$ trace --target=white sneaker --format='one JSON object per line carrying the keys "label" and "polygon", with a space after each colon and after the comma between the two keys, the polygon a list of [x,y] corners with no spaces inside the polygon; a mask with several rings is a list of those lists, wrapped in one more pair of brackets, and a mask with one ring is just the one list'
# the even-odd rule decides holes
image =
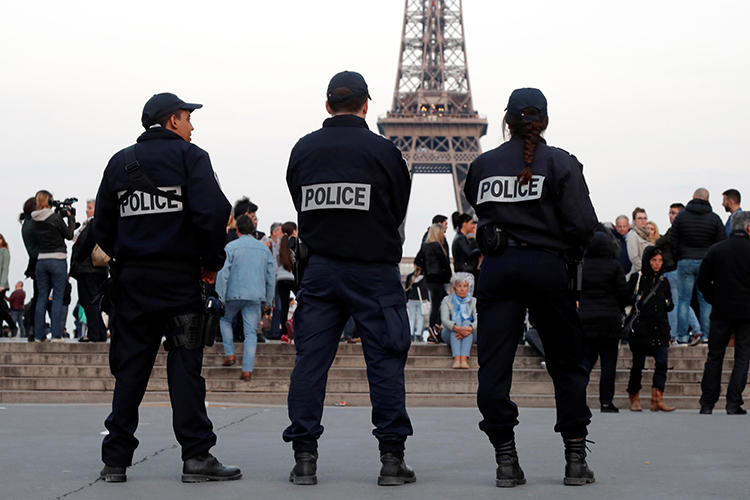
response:
{"label": "white sneaker", "polygon": [[51,341],[51,342],[56,343],[64,343],[65,341],[64,339],[60,338],[53,338]]}

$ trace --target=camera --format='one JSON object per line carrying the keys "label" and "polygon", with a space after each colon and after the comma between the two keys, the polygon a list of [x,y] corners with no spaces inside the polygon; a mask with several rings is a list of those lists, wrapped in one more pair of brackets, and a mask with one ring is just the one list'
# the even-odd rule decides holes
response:
{"label": "camera", "polygon": [[51,204],[54,208],[56,213],[64,213],[66,212],[71,215],[75,215],[76,212],[72,205],[78,201],[78,199],[74,197],[70,197],[61,201],[57,200],[52,200]]}

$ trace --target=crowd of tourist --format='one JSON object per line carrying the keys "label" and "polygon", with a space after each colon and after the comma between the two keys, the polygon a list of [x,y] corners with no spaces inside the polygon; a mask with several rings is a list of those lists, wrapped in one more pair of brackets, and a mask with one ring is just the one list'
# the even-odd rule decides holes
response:
{"label": "crowd of tourist", "polygon": [[[642,373],[647,356],[655,359],[650,409],[672,411],[661,398],[666,386],[669,346],[693,346],[710,341],[712,301],[703,296],[706,286],[697,286],[702,263],[712,246],[730,236],[733,221],[741,212],[741,194],[733,188],[722,193],[722,206],[730,215],[725,225],[713,211],[707,190],[700,188],[687,204],[676,202],[669,205],[670,226],[664,234],[641,207],[600,225],[584,255],[579,311],[584,333],[584,364],[590,372],[599,359],[602,373],[599,385],[601,411],[618,411],[613,402],[615,374],[620,343],[629,345],[633,358],[627,390],[632,411],[639,411]],[[68,335],[65,326],[71,295],[70,277],[77,281],[78,303],[74,305],[75,337],[81,342],[102,342],[107,340],[106,316],[98,310],[97,295],[108,274],[107,260],[91,237],[96,200],[87,200],[84,222],[78,224],[73,208],[54,202],[51,192],[42,190],[26,201],[19,219],[28,265],[24,274],[31,279],[33,292],[29,298],[20,280],[8,296],[10,249],[0,233],[0,322],[7,324],[3,335],[25,337],[32,341],[60,342]],[[258,229],[257,206],[245,197],[235,203],[227,228],[227,261],[218,276],[216,291],[226,304],[226,313],[220,324],[225,353],[224,367],[235,365],[234,342],[244,340],[241,379],[251,380],[257,342],[274,339],[290,344],[293,336],[292,316],[296,283],[293,273],[294,257],[288,241],[298,234],[295,222],[271,223],[268,236]],[[449,217],[437,214],[422,237],[422,245],[414,261],[414,270],[405,279],[411,341],[449,344],[455,369],[468,369],[472,343],[476,343],[477,316],[474,290],[483,258],[476,237],[477,223],[473,215],[454,212],[450,219],[456,234],[450,244],[446,239]],[[357,342],[356,325],[350,320],[342,332],[343,340]],[[533,329],[534,317],[528,316],[528,328]],[[68,258],[67,240],[74,241]]]}

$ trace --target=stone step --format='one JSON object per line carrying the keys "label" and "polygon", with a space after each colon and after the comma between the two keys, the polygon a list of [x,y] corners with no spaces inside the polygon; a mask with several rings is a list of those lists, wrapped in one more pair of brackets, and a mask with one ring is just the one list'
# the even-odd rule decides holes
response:
{"label": "stone step", "polygon": [[[111,378],[110,370],[107,365],[91,366],[14,365],[0,365],[0,377],[15,378]],[[465,370],[458,370],[439,368],[414,368],[406,367],[405,374],[407,381],[433,380],[472,381],[477,380],[477,371],[475,367]],[[288,380],[292,372],[292,367],[256,367],[253,372],[253,379]],[[328,380],[347,379],[365,380],[367,376],[365,367],[333,367],[329,372]],[[545,369],[538,367],[536,368],[518,368],[514,370],[514,380],[525,381],[547,381],[551,383],[551,378]],[[701,383],[703,370],[668,370],[668,383]],[[239,364],[232,367],[204,367],[202,374],[206,379],[236,379],[240,371]],[[151,379],[167,379],[167,371],[165,366],[155,366],[151,375]],[[627,382],[629,375],[629,368],[617,370],[615,380]],[[591,383],[599,383],[601,372],[596,367],[591,374]],[[722,374],[722,382],[727,383],[731,374],[731,370],[724,370]],[[644,377],[651,377],[654,369],[647,369],[643,371]]]}
{"label": "stone step", "polygon": [[[19,391],[0,391],[0,403],[26,403],[111,404],[112,392],[94,391]],[[286,394],[279,393],[217,392],[208,392],[206,398],[209,404],[229,404],[286,405]],[[407,407],[476,407],[476,394],[417,394],[407,394]],[[324,404],[328,406],[338,405],[343,401],[348,406],[370,406],[369,396],[365,394],[339,393],[327,393]],[[550,408],[554,407],[554,395],[533,395],[512,393],[513,400],[519,407],[531,407]],[[664,398],[666,403],[681,410],[696,410],[700,407],[698,399],[694,397],[675,396],[665,393]],[[148,391],[144,398],[144,402],[169,404],[169,394],[164,391]],[[597,395],[589,391],[588,402],[594,418],[599,418],[599,403]],[[613,402],[624,412],[628,411],[628,399],[626,395],[616,395]],[[715,413],[722,413],[726,402],[722,396],[715,406]],[[642,404],[647,413],[650,395],[643,393]],[[477,412],[477,421],[481,418]]]}

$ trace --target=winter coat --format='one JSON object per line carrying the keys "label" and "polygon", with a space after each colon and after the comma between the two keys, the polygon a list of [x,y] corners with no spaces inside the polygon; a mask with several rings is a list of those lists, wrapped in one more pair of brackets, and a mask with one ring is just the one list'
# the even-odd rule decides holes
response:
{"label": "winter coat", "polygon": [[236,300],[245,300],[253,302],[265,303],[269,305],[273,304],[275,289],[275,279],[272,253],[264,244],[249,235],[244,235],[239,238],[227,244],[225,248],[226,258],[224,265],[217,275],[216,286],[216,291],[221,299],[225,301]]}
{"label": "winter coat", "polygon": [[51,208],[45,208],[31,212],[35,237],[39,247],[38,259],[52,258],[57,259],[65,259],[67,251],[65,240],[72,240],[75,228],[75,219],[72,215],[67,218],[67,223],[64,221],[62,216]]}
{"label": "winter coat", "polygon": [[645,239],[641,236],[632,228],[628,234],[627,232],[626,239],[627,253],[632,265],[629,272],[629,276],[641,270],[642,257],[645,249],[653,244],[649,240]]}
{"label": "winter coat", "polygon": [[604,233],[596,232],[586,252],[583,262],[582,286],[578,312],[583,326],[584,336],[589,337],[618,338],[620,334],[623,313],[623,309],[629,302],[631,296],[629,292],[622,267],[616,258],[619,243]]}
{"label": "winter coat", "polygon": [[713,244],[726,239],[725,228],[719,216],[712,212],[712,208],[708,201],[693,198],[687,205],[685,209],[680,212],[674,220],[669,233],[672,247],[676,253],[677,261],[685,259],[702,259]]}
{"label": "winter coat", "polygon": [[[635,320],[629,342],[632,348],[646,349],[668,345],[670,338],[670,326],[667,313],[674,308],[669,282],[664,276],[662,272],[654,273],[648,261],[659,251],[656,247],[652,246],[647,248],[644,252],[639,283],[639,272],[631,276],[628,284],[630,293],[633,298],[631,303],[635,304],[637,298],[639,317]],[[657,290],[646,303],[644,300],[655,286]],[[636,285],[638,290],[636,295]]]}
{"label": "winter coat", "polygon": [[424,258],[424,272],[426,281],[432,283],[449,283],[452,275],[449,258],[444,252],[440,242],[436,242],[425,243],[422,247]]}
{"label": "winter coat", "polygon": [[715,318],[727,321],[750,322],[750,239],[745,232],[735,232],[730,235],[729,239],[712,246],[703,260],[698,274],[697,285],[706,300],[712,304],[711,320]]}
{"label": "winter coat", "polygon": [[454,272],[465,272],[472,273],[476,271],[478,267],[480,252],[476,238],[469,238],[459,230],[455,236],[453,241],[451,250],[453,255]]}

